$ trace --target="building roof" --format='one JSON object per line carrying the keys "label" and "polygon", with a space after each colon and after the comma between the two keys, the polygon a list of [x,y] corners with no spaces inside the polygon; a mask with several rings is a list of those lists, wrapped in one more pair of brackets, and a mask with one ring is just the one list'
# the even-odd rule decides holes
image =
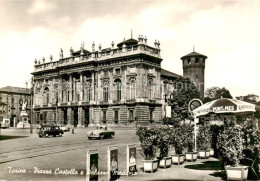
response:
{"label": "building roof", "polygon": [[181,77],[182,76],[177,74],[164,69],[161,69],[161,75],[172,77],[179,78],[177,77]]}
{"label": "building roof", "polygon": [[0,92],[14,93],[21,94],[30,94],[30,89],[26,88],[28,89],[20,87],[9,86],[4,87],[0,88]]}
{"label": "building roof", "polygon": [[130,38],[130,39],[122,41],[121,43],[117,44],[117,47],[122,47],[124,43],[126,46],[131,46],[139,44],[138,43],[138,41],[132,38]]}
{"label": "building roof", "polygon": [[207,58],[207,56],[201,54],[193,51],[193,52],[190,53],[180,58],[183,60],[189,57],[200,57]]}

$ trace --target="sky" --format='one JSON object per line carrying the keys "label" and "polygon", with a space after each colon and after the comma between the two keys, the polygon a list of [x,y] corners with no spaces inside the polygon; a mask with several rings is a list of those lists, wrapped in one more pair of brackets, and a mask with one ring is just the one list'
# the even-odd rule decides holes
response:
{"label": "sky", "polygon": [[138,0],[12,0],[0,0],[0,87],[9,86],[25,87],[25,82],[30,80],[34,67],[34,60],[44,58],[48,61],[51,54],[54,60],[58,60],[60,48],[64,49],[64,57],[69,56],[70,47],[78,51],[83,41],[85,49],[91,50],[92,41],[97,47],[100,43],[102,48],[111,47],[112,40],[116,44],[131,37],[131,29],[136,40],[139,35],[146,36],[148,44],[153,45],[155,40],[159,40],[161,45],[162,68],[183,75],[181,57],[193,51],[193,45],[196,52],[207,56],[205,72],[205,87],[224,87],[230,91],[233,97],[251,94],[260,95],[260,0],[254,0]]}

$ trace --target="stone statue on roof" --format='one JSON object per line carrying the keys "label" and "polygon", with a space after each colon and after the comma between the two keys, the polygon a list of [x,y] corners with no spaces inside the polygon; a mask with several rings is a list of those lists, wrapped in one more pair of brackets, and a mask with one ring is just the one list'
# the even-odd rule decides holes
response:
{"label": "stone statue on roof", "polygon": [[73,55],[74,51],[72,47],[71,46],[70,51],[71,57]]}
{"label": "stone statue on roof", "polygon": [[63,51],[61,47],[60,52],[60,58],[63,58]]}

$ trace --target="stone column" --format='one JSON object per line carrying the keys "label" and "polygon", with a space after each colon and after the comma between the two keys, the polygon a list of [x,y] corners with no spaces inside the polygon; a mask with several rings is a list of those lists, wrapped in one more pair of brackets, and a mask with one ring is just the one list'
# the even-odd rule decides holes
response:
{"label": "stone column", "polygon": [[89,107],[89,125],[87,126],[91,127],[95,126],[94,125],[93,110],[94,108],[93,107]]}
{"label": "stone column", "polygon": [[67,123],[69,126],[74,125],[74,110],[73,112],[72,108],[68,108],[67,111],[67,122],[69,123]]}
{"label": "stone column", "polygon": [[83,72],[80,72],[80,81],[81,85],[80,90],[80,101],[83,101]]}
{"label": "stone column", "polygon": [[56,120],[58,125],[63,124],[64,120],[63,119],[63,112],[60,107],[59,109],[58,107],[57,116],[57,120]]}
{"label": "stone column", "polygon": [[84,111],[82,107],[78,107],[78,125],[77,126],[79,127],[84,126]]}
{"label": "stone column", "polygon": [[71,102],[72,102],[72,74],[69,74],[69,100],[66,101]]}
{"label": "stone column", "polygon": [[92,90],[91,95],[91,100],[95,100],[95,95],[96,97],[95,92],[95,73],[96,72],[92,71],[91,76],[91,92]]}
{"label": "stone column", "polygon": [[73,77],[73,91],[74,89],[73,94],[73,102],[77,101],[76,100],[76,90],[77,92],[76,87],[76,79],[77,78]]}

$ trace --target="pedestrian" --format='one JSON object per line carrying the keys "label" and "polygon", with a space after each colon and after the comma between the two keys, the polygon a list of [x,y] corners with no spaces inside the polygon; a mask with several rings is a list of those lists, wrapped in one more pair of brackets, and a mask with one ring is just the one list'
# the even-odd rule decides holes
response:
{"label": "pedestrian", "polygon": [[74,126],[73,124],[72,130],[72,134],[74,134]]}

